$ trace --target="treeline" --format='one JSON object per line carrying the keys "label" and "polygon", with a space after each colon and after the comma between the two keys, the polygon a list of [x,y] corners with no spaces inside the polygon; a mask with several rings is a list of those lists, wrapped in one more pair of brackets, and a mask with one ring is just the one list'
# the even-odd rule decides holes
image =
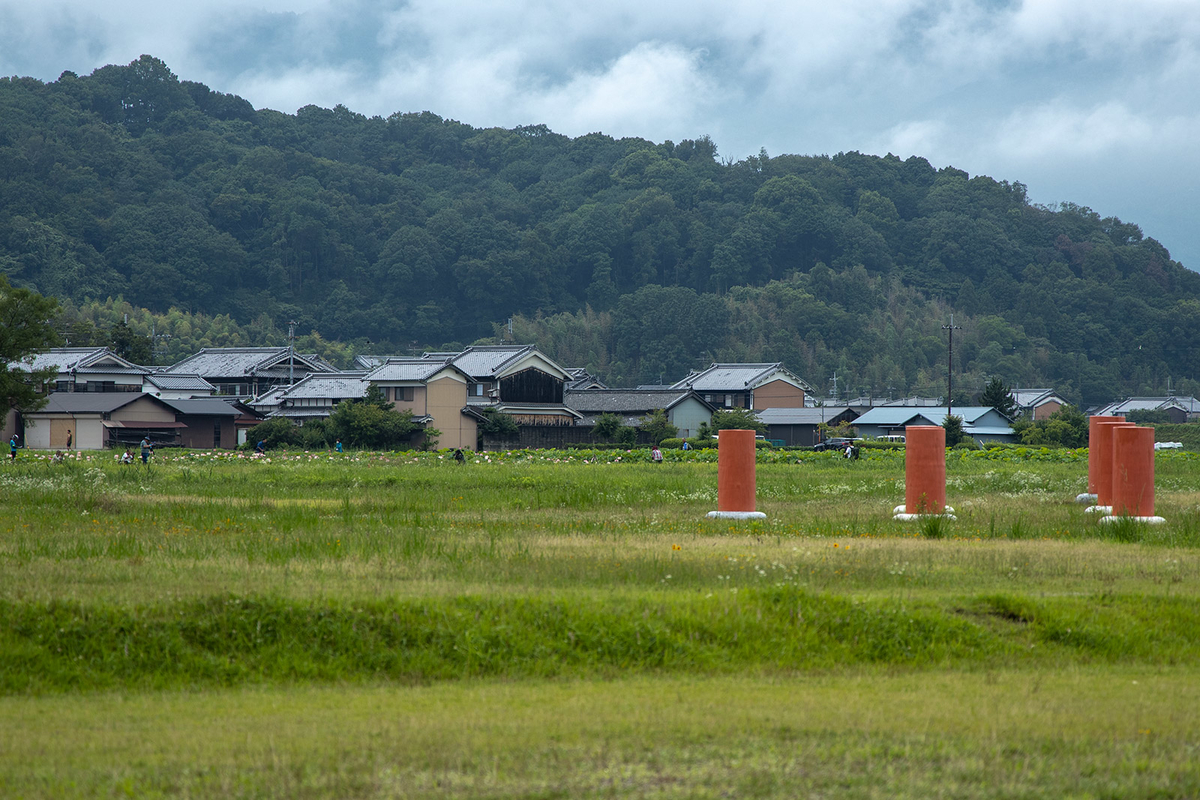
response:
{"label": "treeline", "polygon": [[[592,134],[571,139],[539,126],[482,130],[426,112],[367,118],[343,108],[305,107],[293,115],[253,109],[247,101],[177,77],[160,61],[145,55],[135,62],[47,83],[28,78],[0,79],[0,267],[13,282],[70,301],[81,310],[110,298],[187,321],[196,342],[245,335],[255,344],[269,343],[292,320],[341,351],[397,351],[472,342],[509,318],[559,359],[620,383],[670,379],[715,358],[783,360],[822,389],[832,379],[877,393],[928,391],[945,376],[937,355],[951,310],[963,330],[963,366],[970,375],[999,374],[1008,384],[1051,384],[1090,403],[1200,377],[1200,276],[1185,269],[1134,225],[1069,204],[1053,209],[1029,204],[1023,186],[911,159],[862,155],[754,157],[723,163],[709,138],[661,143]],[[156,350],[178,353],[183,335]]]}

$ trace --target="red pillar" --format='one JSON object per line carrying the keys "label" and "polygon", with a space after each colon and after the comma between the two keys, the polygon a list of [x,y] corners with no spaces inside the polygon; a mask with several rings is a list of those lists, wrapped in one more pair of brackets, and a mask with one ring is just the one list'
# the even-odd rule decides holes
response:
{"label": "red pillar", "polygon": [[708,513],[709,517],[748,519],[763,519],[766,515],[755,510],[756,500],[756,453],[755,432],[751,430],[721,430],[718,434],[718,511]]}
{"label": "red pillar", "polygon": [[1154,485],[1155,471],[1154,430],[1150,428],[1127,426],[1115,427],[1113,434],[1112,489],[1112,514],[1135,517],[1154,517],[1155,489]]}
{"label": "red pillar", "polygon": [[[1103,421],[1097,424],[1097,438],[1095,444],[1098,462],[1097,485],[1097,498],[1096,505],[1104,510],[1112,506],[1113,464],[1113,432],[1116,427],[1136,427],[1132,424],[1122,419],[1118,421]],[[1091,451],[1092,443],[1089,441],[1089,465],[1091,460]]]}
{"label": "red pillar", "polygon": [[1094,415],[1089,417],[1089,435],[1088,478],[1087,491],[1092,494],[1098,494],[1099,473],[1103,468],[1100,461],[1097,445],[1099,437],[1099,423],[1104,422],[1124,422],[1123,418],[1115,416]]}
{"label": "red pillar", "polygon": [[905,510],[906,514],[942,514],[946,506],[945,490],[946,478],[945,428],[939,426],[910,426],[906,428],[905,443],[906,477]]}

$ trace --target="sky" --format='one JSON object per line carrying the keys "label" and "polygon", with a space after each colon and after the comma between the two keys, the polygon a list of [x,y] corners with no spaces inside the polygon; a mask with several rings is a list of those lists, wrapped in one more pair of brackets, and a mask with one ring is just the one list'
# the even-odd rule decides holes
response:
{"label": "sky", "polygon": [[661,141],[711,136],[724,160],[767,154],[893,153],[1025,185],[1033,203],[1072,202],[1138,225],[1188,267],[1200,269],[1200,15],[1197,0],[655,0],[609,0],[596,4],[568,0],[117,0],[0,0],[0,74],[55,80],[64,69],[83,75],[105,64],[126,64],[146,53],[162,59],[177,76],[244,97],[254,105],[291,113],[306,105],[344,106],[368,116],[426,110],[479,127],[543,124],[570,137],[595,132]]}

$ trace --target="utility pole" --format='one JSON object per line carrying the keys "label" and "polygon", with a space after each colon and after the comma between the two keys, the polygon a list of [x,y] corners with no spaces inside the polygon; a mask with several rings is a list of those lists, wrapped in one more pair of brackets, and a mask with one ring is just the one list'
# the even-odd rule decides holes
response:
{"label": "utility pole", "polygon": [[289,386],[294,385],[294,334],[296,322],[293,320],[288,322],[289,326],[288,336],[289,342]]}
{"label": "utility pole", "polygon": [[953,314],[951,314],[949,325],[943,325],[942,329],[947,330],[949,335],[948,352],[948,365],[947,414],[947,418],[952,415],[952,385],[953,363],[953,330],[958,329],[962,329],[958,326],[954,325]]}

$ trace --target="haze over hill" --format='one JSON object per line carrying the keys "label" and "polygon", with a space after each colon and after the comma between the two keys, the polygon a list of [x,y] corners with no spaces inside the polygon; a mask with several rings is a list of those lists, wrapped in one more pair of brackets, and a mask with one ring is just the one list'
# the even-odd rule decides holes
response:
{"label": "haze over hill", "polygon": [[661,143],[593,134],[569,139],[542,126],[479,129],[426,112],[366,118],[345,108],[304,107],[294,115],[255,109],[244,100],[174,76],[163,62],[147,57],[60,80],[4,79],[0,85],[0,264],[12,281],[70,301],[72,314],[110,320],[125,307],[93,303],[119,295],[133,305],[131,326],[171,333],[173,353],[203,343],[269,343],[290,317],[327,339],[355,343],[338,353],[466,342],[492,334],[511,316],[518,339],[535,340],[558,360],[625,384],[673,377],[711,360],[783,360],[822,390],[836,371],[841,386],[876,393],[938,393],[946,375],[943,325],[956,312],[956,370],[967,388],[980,388],[985,375],[1026,386],[1045,383],[1084,403],[1172,387],[1192,392],[1200,363],[1200,280],[1133,224],[1070,203],[1054,209],[1031,204],[1021,183],[932,167],[925,159],[860,155],[755,157],[723,162],[708,137]]}

